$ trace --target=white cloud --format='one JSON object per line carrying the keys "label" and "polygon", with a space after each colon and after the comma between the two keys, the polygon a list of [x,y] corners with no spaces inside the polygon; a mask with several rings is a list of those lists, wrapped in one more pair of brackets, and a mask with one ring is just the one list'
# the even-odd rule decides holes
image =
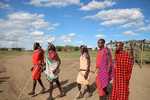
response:
{"label": "white cloud", "polygon": [[77,34],[74,33],[69,33],[68,36],[73,37]]}
{"label": "white cloud", "polygon": [[136,8],[132,8],[130,9],[115,9],[107,10],[103,10],[99,12],[95,15],[91,16],[87,16],[84,18],[89,19],[96,20],[100,22],[102,26],[103,25],[106,26],[121,25],[123,27],[132,27],[134,24],[134,28],[136,26],[142,26],[144,23],[144,16],[141,11],[140,9]]}
{"label": "white cloud", "polygon": [[51,6],[59,7],[63,7],[71,5],[80,5],[80,0],[31,0],[30,3],[32,5],[40,7],[53,7]]}
{"label": "white cloud", "polygon": [[84,44],[84,41],[80,40],[81,41],[77,41],[78,44]]}
{"label": "white cloud", "polygon": [[54,23],[50,25],[52,26],[47,29],[50,31],[56,30],[54,29],[59,26],[60,26],[60,23]]}
{"label": "white cloud", "polygon": [[123,33],[123,34],[128,35],[136,35],[136,33],[132,31],[126,31],[124,32]]}
{"label": "white cloud", "polygon": [[33,36],[40,36],[44,35],[44,32],[39,31],[35,31],[31,33]]}
{"label": "white cloud", "polygon": [[6,9],[10,8],[10,5],[5,3],[0,2],[0,9]]}
{"label": "white cloud", "polygon": [[70,33],[66,35],[63,35],[59,38],[65,42],[63,43],[68,43],[72,42],[72,41],[76,35],[75,33]]}
{"label": "white cloud", "polygon": [[99,38],[104,38],[106,36],[102,34],[98,34],[94,37]]}
{"label": "white cloud", "polygon": [[147,32],[145,33],[149,32],[150,34],[150,24],[148,24],[144,26],[137,29],[136,31],[139,32]]}
{"label": "white cloud", "polygon": [[34,13],[34,14],[22,12],[18,12],[8,15],[8,19],[13,22],[12,24],[18,25],[15,27],[22,28],[32,28],[37,29],[48,28],[50,24],[44,20],[44,15],[42,14],[38,14]]}
{"label": "white cloud", "polygon": [[[29,48],[33,47],[31,46],[34,41],[40,41],[42,44],[42,41],[45,41],[45,35],[43,31],[45,31],[49,29],[49,28],[53,29],[51,28],[55,29],[56,25],[55,23],[53,24],[48,22],[44,19],[44,15],[42,14],[31,13],[23,12],[14,12],[16,13],[12,13],[6,16],[6,18],[0,19],[0,43],[2,43],[4,44],[0,46],[3,47],[31,47]],[[9,42],[11,43],[8,43]]]}
{"label": "white cloud", "polygon": [[81,8],[79,9],[86,11],[88,11],[98,9],[102,9],[106,8],[111,7],[117,3],[115,2],[106,0],[104,1],[97,1],[93,0],[86,5],[81,6]]}

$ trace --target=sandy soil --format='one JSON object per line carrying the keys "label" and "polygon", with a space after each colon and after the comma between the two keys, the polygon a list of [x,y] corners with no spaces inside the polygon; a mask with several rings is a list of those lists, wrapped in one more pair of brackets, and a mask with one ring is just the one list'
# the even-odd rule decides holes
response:
{"label": "sandy soil", "polygon": [[[34,97],[28,96],[27,93],[31,91],[32,86],[32,82],[30,69],[31,65],[31,55],[22,55],[17,57],[8,59],[7,61],[4,59],[3,58],[0,62],[0,100],[46,100],[46,99],[48,96],[48,92],[44,93],[46,94],[38,94],[39,90],[40,92],[41,87],[38,85],[37,84],[36,93],[39,95],[37,95]],[[62,59],[61,71],[60,76],[61,83],[63,88],[66,93],[66,96],[62,98],[58,98],[57,95],[59,95],[59,92],[57,88],[56,87],[53,93],[56,100],[75,100],[75,98],[77,94],[77,89],[75,81],[76,81],[76,77],[78,73],[79,64],[79,60],[77,59],[70,59],[64,58],[66,59]],[[150,70],[150,65],[144,65],[142,69],[140,69],[136,64],[133,69],[132,78],[130,82],[130,99],[128,100],[150,100],[149,98],[150,88],[150,80],[149,76]],[[94,87],[96,87],[94,85],[95,75],[91,73],[90,80],[91,85],[92,85],[91,89],[93,92],[93,97],[81,99],[82,100],[98,100],[98,96],[97,92]],[[46,88],[48,89],[49,87],[49,85],[44,74],[42,74],[42,79]],[[92,70],[94,70],[94,65],[95,65],[94,61],[92,61]]]}

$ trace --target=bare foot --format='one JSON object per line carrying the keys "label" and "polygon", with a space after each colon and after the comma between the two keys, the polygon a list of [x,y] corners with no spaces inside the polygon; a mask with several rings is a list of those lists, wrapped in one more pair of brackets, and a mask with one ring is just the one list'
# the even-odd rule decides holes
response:
{"label": "bare foot", "polygon": [[83,98],[83,95],[80,91],[78,95],[76,98],[77,99]]}

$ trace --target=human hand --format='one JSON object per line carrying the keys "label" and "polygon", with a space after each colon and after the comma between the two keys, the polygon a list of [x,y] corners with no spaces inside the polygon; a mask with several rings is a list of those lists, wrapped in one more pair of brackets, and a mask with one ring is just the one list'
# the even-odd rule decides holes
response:
{"label": "human hand", "polygon": [[30,70],[33,71],[33,67],[31,67]]}

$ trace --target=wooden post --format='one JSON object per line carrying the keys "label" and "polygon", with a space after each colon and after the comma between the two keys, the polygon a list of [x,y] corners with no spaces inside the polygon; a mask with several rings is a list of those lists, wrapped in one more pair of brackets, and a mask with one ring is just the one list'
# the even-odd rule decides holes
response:
{"label": "wooden post", "polygon": [[143,42],[145,41],[142,41],[142,45],[140,46],[142,46],[141,51],[141,57],[140,55],[141,59],[140,58],[141,61],[141,67],[143,63],[143,51],[144,43]]}

